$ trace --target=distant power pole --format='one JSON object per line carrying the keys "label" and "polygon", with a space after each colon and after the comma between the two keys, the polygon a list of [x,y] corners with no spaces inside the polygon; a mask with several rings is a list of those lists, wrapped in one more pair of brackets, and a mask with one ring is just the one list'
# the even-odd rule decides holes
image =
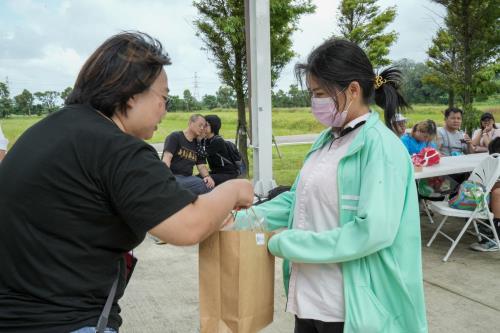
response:
{"label": "distant power pole", "polygon": [[196,100],[199,100],[198,88],[199,88],[197,72],[195,72],[194,75],[194,96]]}

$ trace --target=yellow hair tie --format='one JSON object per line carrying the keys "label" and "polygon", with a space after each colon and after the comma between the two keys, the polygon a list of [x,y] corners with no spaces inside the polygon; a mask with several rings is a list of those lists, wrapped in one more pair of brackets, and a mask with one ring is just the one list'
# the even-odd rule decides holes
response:
{"label": "yellow hair tie", "polygon": [[375,89],[379,89],[383,84],[387,83],[387,80],[383,79],[382,76],[378,75],[375,77],[375,81],[374,83]]}

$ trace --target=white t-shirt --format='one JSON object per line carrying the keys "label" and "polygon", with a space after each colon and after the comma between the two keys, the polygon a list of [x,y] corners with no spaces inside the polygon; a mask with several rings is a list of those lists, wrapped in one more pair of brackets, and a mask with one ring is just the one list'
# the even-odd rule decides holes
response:
{"label": "white t-shirt", "polygon": [[9,142],[5,136],[4,135],[2,131],[1,125],[0,127],[0,150],[7,150],[8,142]]}
{"label": "white t-shirt", "polygon": [[[500,129],[497,129],[493,128],[488,134],[489,139],[492,140],[497,137],[500,137]],[[473,134],[473,138],[474,138],[479,135],[481,135],[482,130],[481,129],[477,129]],[[480,140],[479,145],[480,146],[487,148],[487,145],[484,144],[484,138],[481,136]]]}
{"label": "white t-shirt", "polygon": [[[312,154],[305,163],[300,173],[300,177],[296,190],[296,201],[294,211],[293,229],[309,230],[317,232],[323,232],[339,227],[339,205],[337,189],[337,171],[340,160],[345,156],[352,142],[361,129],[358,127],[347,134],[326,145]],[[343,280],[341,266],[335,263],[325,264],[292,263],[292,268],[289,285],[287,311],[294,314],[303,319],[313,319],[328,322],[345,322]],[[357,124],[368,119],[369,113],[351,121],[346,127],[353,127]]]}

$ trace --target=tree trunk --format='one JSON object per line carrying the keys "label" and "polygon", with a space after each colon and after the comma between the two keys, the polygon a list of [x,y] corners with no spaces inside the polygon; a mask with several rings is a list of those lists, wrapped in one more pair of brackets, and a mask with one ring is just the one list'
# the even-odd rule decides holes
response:
{"label": "tree trunk", "polygon": [[249,168],[248,156],[247,149],[247,128],[245,107],[245,103],[243,81],[243,57],[239,52],[235,52],[235,83],[234,87],[236,95],[238,117],[237,132],[238,137],[234,139],[238,140],[238,148],[244,160],[246,166]]}
{"label": "tree trunk", "polygon": [[454,107],[455,93],[453,88],[451,86],[448,91],[448,107],[450,108]]}
{"label": "tree trunk", "polygon": [[472,110],[472,98],[471,94],[472,78],[471,50],[470,47],[471,38],[470,25],[470,15],[469,17],[470,1],[468,0],[462,0],[462,19],[464,22],[463,29],[464,55],[464,110]]}
{"label": "tree trunk", "polygon": [[246,165],[248,166],[247,141],[247,128],[244,96],[243,89],[238,89],[236,92],[237,103],[238,121],[238,148],[243,157]]}

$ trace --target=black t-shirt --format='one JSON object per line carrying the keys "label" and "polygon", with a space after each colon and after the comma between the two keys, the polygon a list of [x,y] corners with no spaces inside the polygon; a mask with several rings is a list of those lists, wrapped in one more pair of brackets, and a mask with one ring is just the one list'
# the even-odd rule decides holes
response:
{"label": "black t-shirt", "polygon": [[237,167],[232,163],[226,146],[225,141],[221,136],[217,135],[211,138],[206,140],[205,145],[206,143],[207,158],[208,164],[212,173],[222,173],[237,174]]}
{"label": "black t-shirt", "polygon": [[[29,332],[46,333],[68,332],[84,326],[95,326],[117,273],[124,252],[131,250],[143,241],[146,232],[196,199],[196,195],[183,189],[176,183],[175,178],[150,145],[121,131],[116,125],[90,107],[72,104],[42,120],[27,130],[11,149],[0,167],[0,332]],[[117,301],[124,293],[124,269],[107,325],[117,329],[121,323]]]}
{"label": "black t-shirt", "polygon": [[193,166],[206,163],[205,159],[197,153],[197,144],[196,140],[188,141],[182,130],[176,132],[172,132],[165,140],[163,152],[168,151],[173,155],[170,166],[171,172],[175,175],[193,176]]}

